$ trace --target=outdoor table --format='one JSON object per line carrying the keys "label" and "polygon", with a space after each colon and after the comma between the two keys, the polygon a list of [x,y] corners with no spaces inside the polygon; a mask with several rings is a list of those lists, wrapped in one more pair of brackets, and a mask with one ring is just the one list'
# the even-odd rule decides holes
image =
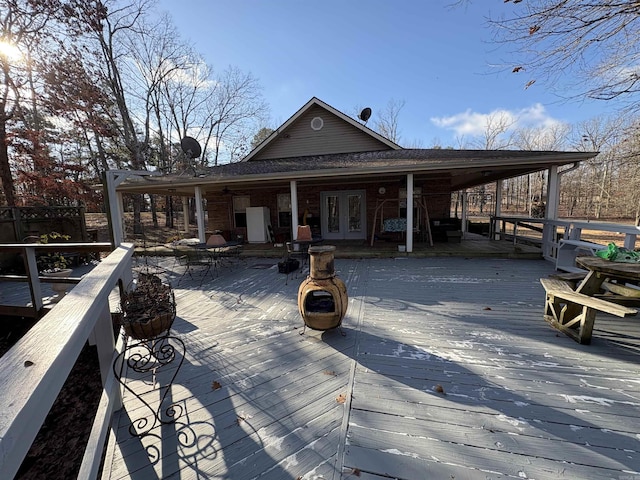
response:
{"label": "outdoor table", "polygon": [[[624,287],[624,283],[636,284],[640,283],[640,263],[630,263],[610,261],[596,256],[578,256],[575,261],[578,266],[588,270],[586,277],[577,285],[576,292],[591,296],[600,294],[604,283],[607,279],[616,281],[616,285]],[[637,298],[634,294],[635,289],[628,287],[624,288],[613,288],[623,297]],[[612,282],[607,282],[606,286],[610,287]]]}

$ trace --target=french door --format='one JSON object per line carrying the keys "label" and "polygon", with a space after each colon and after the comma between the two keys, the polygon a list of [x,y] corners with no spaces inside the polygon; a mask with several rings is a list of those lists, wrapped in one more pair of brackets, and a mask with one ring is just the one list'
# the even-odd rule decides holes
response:
{"label": "french door", "polygon": [[347,239],[366,239],[366,199],[364,190],[321,192],[321,225],[323,238],[328,239],[340,240]]}

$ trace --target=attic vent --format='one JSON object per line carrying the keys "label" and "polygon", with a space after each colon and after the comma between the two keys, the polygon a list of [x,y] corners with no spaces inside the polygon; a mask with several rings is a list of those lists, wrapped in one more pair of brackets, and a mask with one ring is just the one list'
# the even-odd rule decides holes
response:
{"label": "attic vent", "polygon": [[322,118],[320,117],[314,117],[311,121],[311,128],[316,131],[321,130],[323,127],[324,123]]}

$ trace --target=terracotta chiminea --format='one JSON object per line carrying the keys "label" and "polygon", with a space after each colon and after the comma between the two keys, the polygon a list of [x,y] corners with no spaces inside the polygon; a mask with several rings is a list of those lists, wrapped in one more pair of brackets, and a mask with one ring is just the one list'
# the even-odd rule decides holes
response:
{"label": "terracotta chiminea", "polygon": [[310,272],[308,278],[301,283],[298,293],[298,307],[306,327],[316,330],[327,330],[340,327],[348,306],[348,297],[344,282],[335,276],[334,261],[335,246],[311,246],[308,251],[310,256]]}

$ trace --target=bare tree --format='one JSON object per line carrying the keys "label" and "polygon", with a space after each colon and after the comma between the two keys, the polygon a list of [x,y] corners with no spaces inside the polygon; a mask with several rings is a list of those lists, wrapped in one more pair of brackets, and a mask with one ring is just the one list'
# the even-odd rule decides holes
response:
{"label": "bare tree", "polygon": [[256,78],[251,73],[243,73],[238,68],[230,67],[217,79],[215,93],[209,97],[208,107],[212,113],[204,122],[205,144],[203,151],[203,158],[212,143],[214,148],[212,165],[218,165],[221,159],[222,147],[226,148],[227,156],[226,160],[230,162],[237,161],[248,153],[251,139],[259,129],[259,125],[264,124],[268,111],[268,107],[262,96],[261,89]]}
{"label": "bare tree", "polygon": [[509,133],[511,127],[515,124],[516,120],[505,111],[495,111],[486,115],[484,129],[481,138],[474,144],[479,148],[487,150],[497,150],[509,148],[512,142]]}
{"label": "bare tree", "polygon": [[573,146],[576,150],[600,152],[594,159],[584,162],[576,172],[583,175],[587,174],[588,180],[585,186],[585,197],[581,203],[585,203],[588,214],[600,219],[603,211],[608,208],[613,197],[613,179],[616,174],[619,155],[619,147],[624,137],[625,127],[625,119],[621,116],[607,118],[599,117],[583,122],[576,126],[575,130],[578,135]]}
{"label": "bare tree", "polygon": [[506,45],[511,49],[513,56],[507,63],[512,71],[526,76],[525,86],[529,87],[539,80],[550,86],[557,86],[569,96],[608,100],[625,97],[630,98],[640,90],[640,29],[640,3],[633,1],[600,1],[586,2],[581,0],[531,1],[525,2],[514,0],[508,14],[491,19],[490,24],[494,27],[495,41]]}
{"label": "bare tree", "polygon": [[[61,7],[61,2],[56,0],[36,2],[24,0],[0,0],[0,69],[0,176],[6,204],[12,206],[16,205],[14,180],[9,158],[9,140],[10,124],[20,112],[23,89],[33,83],[33,73],[31,69],[31,63],[26,61],[40,41],[42,36],[47,34],[48,24],[55,18]],[[35,93],[30,98],[35,100]]]}
{"label": "bare tree", "polygon": [[[568,136],[571,130],[568,124],[557,123],[550,126],[540,127],[526,127],[515,130],[512,137],[514,146],[520,149],[533,151],[534,150],[553,151],[562,150],[567,144]],[[546,170],[524,176],[526,184],[526,204],[529,216],[531,217],[533,213],[535,203],[541,203],[544,197],[546,181]],[[512,182],[520,182],[523,178],[522,176],[512,180]]]}
{"label": "bare tree", "polygon": [[388,139],[397,144],[402,140],[399,131],[399,116],[406,103],[404,100],[400,100],[390,99],[385,108],[377,115],[377,119],[374,124],[374,129],[383,136]]}

